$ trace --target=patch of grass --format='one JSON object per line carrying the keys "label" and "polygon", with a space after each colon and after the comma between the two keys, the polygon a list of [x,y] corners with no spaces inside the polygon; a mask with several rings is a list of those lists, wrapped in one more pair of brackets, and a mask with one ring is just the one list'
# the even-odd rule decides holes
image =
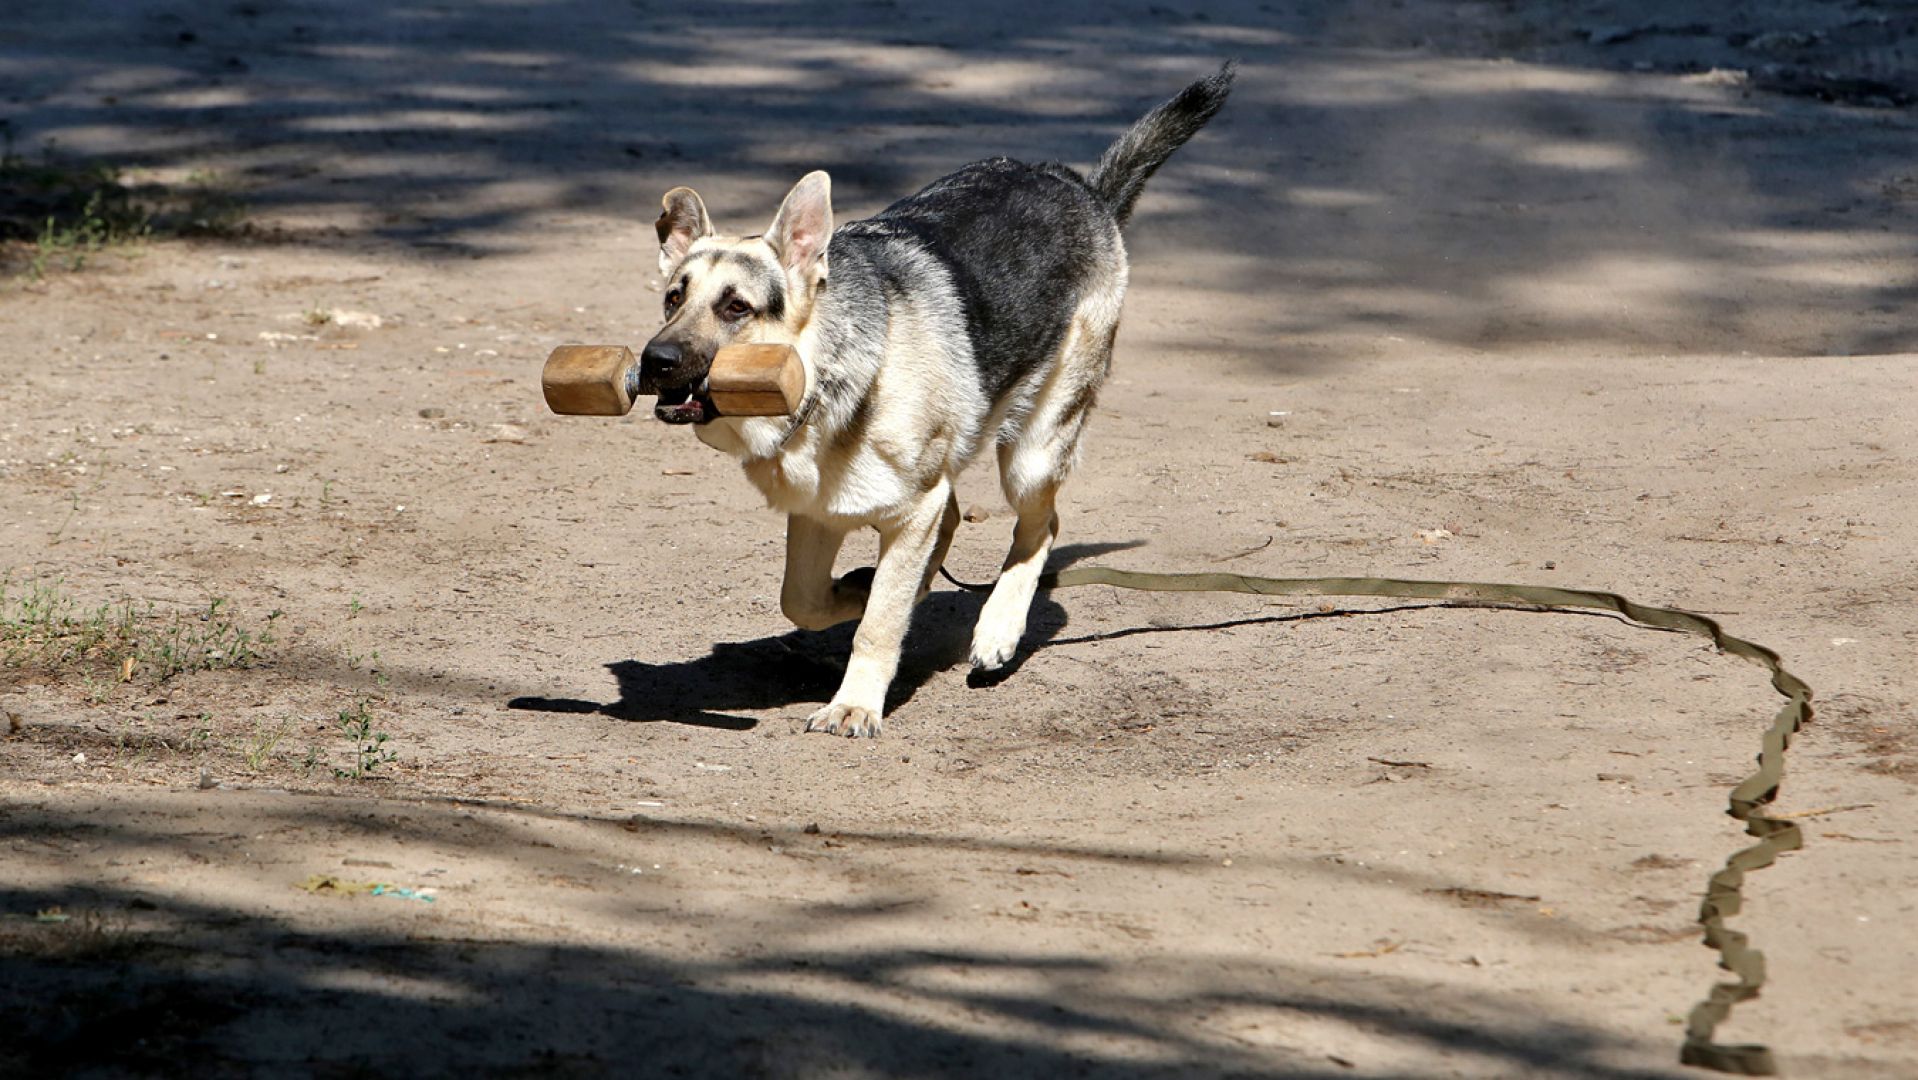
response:
{"label": "patch of grass", "polygon": [[283,722],[279,727],[269,732],[263,732],[259,725],[254,726],[251,739],[248,746],[242,753],[249,770],[257,774],[271,763],[280,744],[292,730],[291,722]]}
{"label": "patch of grass", "polygon": [[139,635],[134,652],[138,669],[148,671],[157,682],[185,672],[250,666],[260,659],[262,649],[273,643],[272,626],[281,614],[277,610],[268,614],[265,628],[250,629],[239,624],[225,609],[228,602],[225,597],[214,597],[197,617],[176,615]]}
{"label": "patch of grass", "polygon": [[150,213],[131,202],[131,191],[119,182],[117,173],[100,167],[65,177],[64,189],[53,189],[55,210],[45,216],[27,259],[27,275],[34,280],[42,279],[50,265],[63,264],[68,271],[80,271],[91,256],[112,246],[129,245],[145,238],[151,231]]}
{"label": "patch of grass", "polygon": [[139,677],[156,684],[188,672],[248,667],[258,662],[274,640],[273,628],[282,613],[271,611],[261,626],[244,625],[232,612],[226,597],[215,597],[199,612],[157,612],[150,602],[139,606],[129,600],[86,608],[56,581],[30,579],[16,584],[10,576],[0,579],[0,667],[54,675],[76,676],[98,697],[102,678],[128,683]]}
{"label": "patch of grass", "polygon": [[341,737],[349,743],[350,767],[334,767],[334,774],[337,779],[363,780],[369,777],[381,766],[397,759],[396,752],[385,747],[390,735],[382,731],[374,731],[366,697],[356,700],[355,708],[338,712],[338,725]]}
{"label": "patch of grass", "polygon": [[69,270],[80,270],[90,256],[110,246],[132,244],[152,232],[152,209],[138,200],[117,167],[95,164],[69,164],[58,161],[50,143],[37,164],[15,153],[10,129],[0,127],[0,238],[17,250],[24,250],[27,275],[38,280],[51,265],[64,263]]}
{"label": "patch of grass", "polygon": [[219,176],[205,171],[191,173],[182,184],[136,183],[118,166],[64,160],[49,142],[36,162],[14,152],[10,129],[0,120],[0,261],[17,266],[22,275],[37,281],[53,268],[79,272],[100,252],[129,250],[152,236],[232,236],[246,231],[244,204]]}

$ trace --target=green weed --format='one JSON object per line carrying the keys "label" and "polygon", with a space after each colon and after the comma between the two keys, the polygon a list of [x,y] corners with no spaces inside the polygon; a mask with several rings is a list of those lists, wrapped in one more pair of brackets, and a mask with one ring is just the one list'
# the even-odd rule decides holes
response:
{"label": "green weed", "polygon": [[57,546],[65,534],[67,529],[79,511],[79,496],[77,492],[69,492],[70,510],[49,541],[49,546]]}
{"label": "green weed", "polygon": [[379,767],[396,759],[397,753],[385,746],[389,738],[388,733],[373,730],[372,719],[368,710],[368,699],[360,697],[353,709],[339,711],[338,724],[341,737],[348,741],[351,765],[347,768],[335,767],[334,774],[337,779],[362,780],[372,775]]}
{"label": "green weed", "polygon": [[291,722],[283,722],[279,727],[269,732],[263,732],[257,722],[253,727],[251,739],[247,748],[243,752],[243,758],[250,771],[258,773],[271,763],[280,744],[290,732],[292,727]]}

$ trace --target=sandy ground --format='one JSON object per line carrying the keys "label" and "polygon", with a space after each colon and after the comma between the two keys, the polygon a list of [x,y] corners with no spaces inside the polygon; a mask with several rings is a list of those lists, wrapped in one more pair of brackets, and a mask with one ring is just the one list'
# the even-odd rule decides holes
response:
{"label": "sandy ground", "polygon": [[[1894,4],[1463,3],[805,4],[236,4],[18,1],[0,34],[1,116],[19,149],[118,163],[159,182],[214,176],[244,200],[250,234],[145,248],[0,290],[0,559],[12,591],[53,582],[81,603],[151,602],[153,625],[206,610],[276,637],[255,666],[173,676],[21,662],[0,670],[0,703],[18,725],[0,746],[0,1074],[22,1075],[1672,1077],[1683,1015],[1718,975],[1691,922],[1707,874],[1744,841],[1722,808],[1776,703],[1758,670],[1695,642],[1590,616],[1175,597],[1082,590],[1041,596],[1018,671],[993,687],[969,687],[962,659],[976,600],[943,587],[921,609],[883,738],[856,742],[800,733],[835,684],[849,635],[788,632],[776,606],[781,526],[727,461],[661,424],[546,416],[537,366],[559,341],[643,341],[658,311],[649,223],[665,187],[696,184],[725,228],[756,231],[803,170],[831,169],[841,218],[861,216],[965,160],[1000,152],[1086,164],[1139,110],[1230,54],[1244,63],[1230,107],[1153,182],[1130,231],[1135,282],[1114,376],[1065,505],[1061,564],[1523,581],[1593,587],[1704,611],[1777,650],[1816,688],[1821,714],[1793,751],[1780,809],[1806,813],[1807,849],[1752,877],[1741,927],[1768,953],[1772,983],[1721,1035],[1773,1045],[1791,1076],[1888,1077],[1918,1073],[1913,947],[1918,394],[1912,383],[1918,183],[1909,77],[1918,18]],[[976,580],[998,565],[1010,519],[981,469],[949,565]],[[358,780],[339,715],[362,713],[397,756]],[[429,891],[420,898],[302,890],[315,875]]]}

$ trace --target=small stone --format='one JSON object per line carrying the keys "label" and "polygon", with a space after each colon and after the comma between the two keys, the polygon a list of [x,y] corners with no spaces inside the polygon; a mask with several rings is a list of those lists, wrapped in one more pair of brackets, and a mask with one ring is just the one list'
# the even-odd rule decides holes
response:
{"label": "small stone", "polygon": [[428,407],[419,409],[418,416],[424,419],[442,419],[448,414],[444,408],[436,407]]}
{"label": "small stone", "polygon": [[966,522],[973,523],[979,523],[990,519],[991,514],[981,506],[973,505],[964,512],[963,517]]}

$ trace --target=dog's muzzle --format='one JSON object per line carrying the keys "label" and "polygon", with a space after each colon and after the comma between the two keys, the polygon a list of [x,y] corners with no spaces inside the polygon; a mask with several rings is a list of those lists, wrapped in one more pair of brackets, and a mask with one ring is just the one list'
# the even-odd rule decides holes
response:
{"label": "dog's muzzle", "polygon": [[658,393],[661,388],[684,384],[690,381],[684,378],[682,369],[685,363],[685,354],[679,345],[654,339],[647,344],[642,351],[639,368],[641,390],[645,393]]}
{"label": "dog's muzzle", "polygon": [[656,392],[658,396],[654,411],[658,420],[675,424],[704,423],[716,416],[708,391],[707,370],[695,370],[696,362],[678,344],[656,340],[648,343],[641,355],[639,368],[641,392]]}

